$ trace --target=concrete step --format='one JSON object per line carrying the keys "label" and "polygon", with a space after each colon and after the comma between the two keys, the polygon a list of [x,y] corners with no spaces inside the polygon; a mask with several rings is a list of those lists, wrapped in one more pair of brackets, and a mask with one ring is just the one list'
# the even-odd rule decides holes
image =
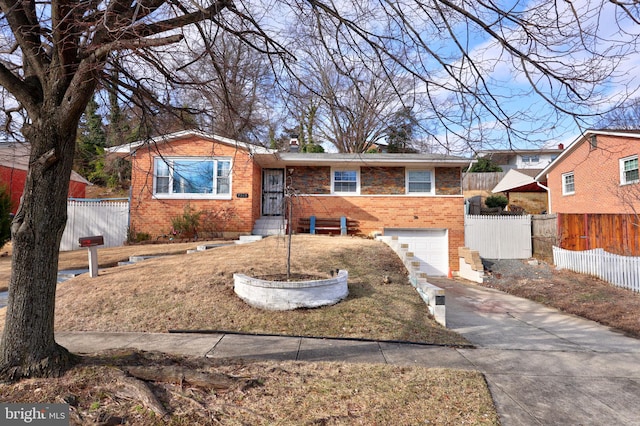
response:
{"label": "concrete step", "polygon": [[240,239],[235,241],[236,244],[242,244],[249,243],[261,240],[263,237],[260,235],[244,235],[239,237],[239,238]]}
{"label": "concrete step", "polygon": [[273,235],[280,235],[284,234],[287,225],[287,221],[282,217],[277,216],[273,217],[265,217],[263,216],[256,221],[252,232],[255,235],[260,235],[264,236]]}

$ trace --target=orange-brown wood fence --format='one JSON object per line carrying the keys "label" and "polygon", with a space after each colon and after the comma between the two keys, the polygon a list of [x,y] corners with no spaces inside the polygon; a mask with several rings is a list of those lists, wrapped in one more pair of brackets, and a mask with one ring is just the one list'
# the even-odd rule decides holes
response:
{"label": "orange-brown wood fence", "polygon": [[640,219],[637,215],[617,214],[568,214],[558,213],[558,244],[561,248],[569,250],[586,250],[601,248],[611,253],[629,256],[640,256]]}

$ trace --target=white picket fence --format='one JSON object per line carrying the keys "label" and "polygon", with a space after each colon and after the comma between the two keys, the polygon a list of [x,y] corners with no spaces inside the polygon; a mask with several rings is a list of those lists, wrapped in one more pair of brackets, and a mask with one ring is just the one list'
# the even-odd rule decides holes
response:
{"label": "white picket fence", "polygon": [[526,259],[532,257],[531,219],[530,215],[507,216],[465,215],[465,246],[473,250],[477,250],[481,257],[488,259]]}
{"label": "white picket fence", "polygon": [[65,251],[79,249],[78,238],[99,235],[104,236],[104,247],[113,247],[122,246],[126,240],[129,220],[129,203],[125,201],[92,201],[68,200],[67,205],[67,224],[61,241],[60,250]]}
{"label": "white picket fence", "polygon": [[554,246],[553,251],[554,264],[560,269],[568,269],[576,272],[595,276],[601,279],[617,286],[629,289],[636,292],[640,292],[640,257],[621,256],[615,254],[609,253],[602,249],[597,249],[582,251],[572,251],[559,248]]}

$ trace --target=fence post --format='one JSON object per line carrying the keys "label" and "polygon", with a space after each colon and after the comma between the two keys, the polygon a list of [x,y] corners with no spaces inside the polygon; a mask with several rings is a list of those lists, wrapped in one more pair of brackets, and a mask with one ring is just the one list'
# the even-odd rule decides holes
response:
{"label": "fence post", "polygon": [[310,216],[310,234],[315,234],[316,229],[316,217],[314,216]]}

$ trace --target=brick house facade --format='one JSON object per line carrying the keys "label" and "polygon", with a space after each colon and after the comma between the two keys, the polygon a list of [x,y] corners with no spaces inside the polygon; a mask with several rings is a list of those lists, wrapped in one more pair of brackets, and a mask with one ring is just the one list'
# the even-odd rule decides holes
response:
{"label": "brick house facade", "polygon": [[[183,213],[186,204],[195,211],[210,212],[220,222],[218,231],[224,231],[225,235],[251,234],[255,221],[265,216],[284,215],[284,208],[274,210],[267,200],[274,197],[280,204],[286,186],[295,194],[293,220],[289,223],[295,230],[297,218],[313,216],[336,218],[343,216],[358,221],[360,233],[366,236],[392,229],[436,229],[446,231],[449,265],[455,270],[458,264],[458,247],[464,246],[464,199],[462,195],[461,169],[470,162],[464,158],[431,154],[317,154],[285,153],[198,132],[188,131],[165,136],[148,143],[139,143],[112,148],[110,152],[131,154],[132,176],[130,215],[131,231],[147,233],[154,239],[171,233],[171,219]],[[200,192],[189,188],[197,178],[187,182],[180,177],[189,175],[188,165],[207,171],[211,175]],[[201,163],[192,163],[193,159],[200,159]],[[275,178],[275,186],[267,193]]]}
{"label": "brick house facade", "polygon": [[550,195],[550,213],[607,214],[626,214],[640,211],[640,182],[638,178],[638,158],[640,154],[640,131],[631,131],[588,130],[575,140],[574,140],[556,160],[536,176],[536,180],[542,181],[546,180]]}

